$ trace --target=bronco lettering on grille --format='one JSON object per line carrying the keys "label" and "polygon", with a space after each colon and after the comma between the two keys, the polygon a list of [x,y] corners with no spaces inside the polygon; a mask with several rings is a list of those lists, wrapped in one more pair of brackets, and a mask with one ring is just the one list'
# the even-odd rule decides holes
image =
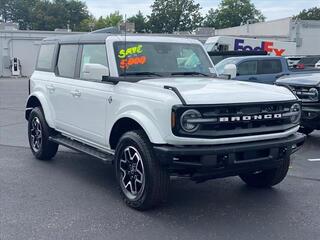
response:
{"label": "bronco lettering on grille", "polygon": [[223,117],[219,117],[219,122],[239,122],[244,121],[244,122],[248,121],[257,120],[277,119],[281,119],[282,118],[282,114],[280,113],[276,113],[278,114],[265,114],[253,115],[237,116]]}

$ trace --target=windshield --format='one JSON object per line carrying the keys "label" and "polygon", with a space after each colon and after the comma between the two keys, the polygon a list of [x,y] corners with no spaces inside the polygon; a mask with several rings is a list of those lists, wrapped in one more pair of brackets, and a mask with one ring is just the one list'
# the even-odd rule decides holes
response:
{"label": "windshield", "polygon": [[232,58],[228,58],[224,60],[215,65],[215,68],[217,72],[218,76],[222,74],[223,74],[224,70],[224,67],[229,64],[234,64],[236,63],[236,59]]}
{"label": "windshield", "polygon": [[200,45],[194,44],[169,43],[157,42],[115,42],[114,47],[119,75],[120,76],[145,75],[170,76],[175,75],[199,75],[204,76],[206,75],[211,76],[215,74],[214,69],[205,51]]}

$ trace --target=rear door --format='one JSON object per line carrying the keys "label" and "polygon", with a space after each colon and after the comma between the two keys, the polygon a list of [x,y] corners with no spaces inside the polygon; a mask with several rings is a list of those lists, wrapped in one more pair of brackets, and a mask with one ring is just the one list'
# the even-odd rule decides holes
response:
{"label": "rear door", "polygon": [[263,59],[258,61],[258,67],[257,78],[257,82],[261,83],[270,84],[274,84],[274,83],[279,77],[283,76],[283,68],[282,63],[280,59]]}
{"label": "rear door", "polygon": [[55,81],[47,88],[52,89],[54,94],[51,95],[51,102],[55,111],[55,116],[54,120],[57,130],[64,132],[71,133],[75,131],[75,129],[72,120],[73,117],[70,113],[70,109],[69,105],[71,98],[71,92],[73,81],[75,74],[75,69],[79,46],[76,44],[64,44],[59,46],[58,57],[55,72]]}

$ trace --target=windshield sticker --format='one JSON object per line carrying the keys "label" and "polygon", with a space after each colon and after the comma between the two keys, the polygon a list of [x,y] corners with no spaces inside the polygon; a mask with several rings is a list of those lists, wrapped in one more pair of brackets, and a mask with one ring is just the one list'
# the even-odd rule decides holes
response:
{"label": "windshield sticker", "polygon": [[126,49],[123,49],[119,50],[118,56],[120,59],[120,68],[123,69],[127,69],[131,66],[136,65],[144,65],[146,62],[148,57],[141,55],[143,52],[143,46],[141,45],[137,45]]}
{"label": "windshield sticker", "polygon": [[120,68],[123,69],[127,69],[131,66],[136,65],[143,65],[145,64],[147,60],[146,56],[142,56],[138,57],[135,57],[126,59],[122,59],[120,62]]}
{"label": "windshield sticker", "polygon": [[121,59],[123,59],[130,56],[135,55],[142,54],[143,52],[143,48],[142,50],[143,46],[142,45],[138,45],[133,47],[128,48],[125,50],[126,49],[121,49],[119,52],[118,57]]}

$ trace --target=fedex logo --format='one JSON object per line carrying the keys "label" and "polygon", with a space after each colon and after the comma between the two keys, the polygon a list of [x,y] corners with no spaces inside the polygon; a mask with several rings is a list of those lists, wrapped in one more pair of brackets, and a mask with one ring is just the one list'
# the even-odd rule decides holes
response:
{"label": "fedex logo", "polygon": [[277,56],[282,56],[285,51],[285,49],[280,49],[274,48],[274,43],[269,41],[262,41],[261,46],[253,47],[249,45],[244,45],[244,40],[242,39],[235,39],[235,48],[234,46],[235,51],[265,51],[269,53],[273,53]]}

